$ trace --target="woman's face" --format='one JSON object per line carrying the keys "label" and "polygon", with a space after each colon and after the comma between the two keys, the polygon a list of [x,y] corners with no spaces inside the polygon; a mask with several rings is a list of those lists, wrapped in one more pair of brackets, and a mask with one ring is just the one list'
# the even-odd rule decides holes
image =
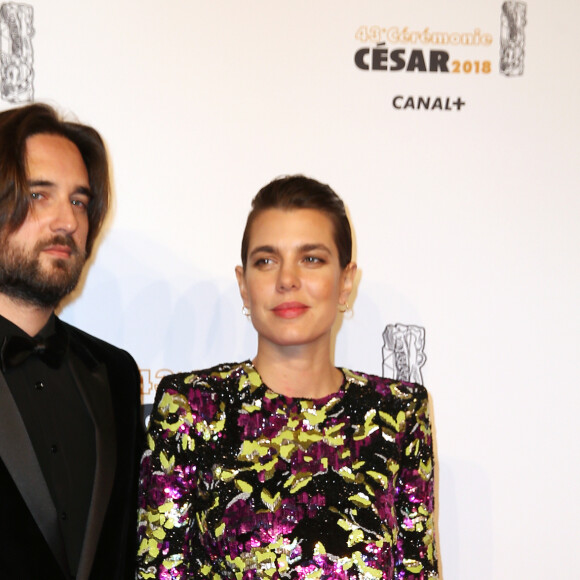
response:
{"label": "woman's face", "polygon": [[309,345],[327,341],[330,346],[330,333],[340,305],[345,305],[351,291],[357,264],[351,263],[345,269],[341,269],[331,220],[323,212],[313,209],[267,209],[258,215],[251,226],[246,271],[238,266],[236,272],[244,305],[250,310],[252,322],[258,333],[259,339],[280,347]]}

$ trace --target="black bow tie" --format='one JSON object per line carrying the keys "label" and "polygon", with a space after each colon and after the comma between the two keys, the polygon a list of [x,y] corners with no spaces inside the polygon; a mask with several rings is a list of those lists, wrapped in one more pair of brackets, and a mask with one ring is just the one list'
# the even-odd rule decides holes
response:
{"label": "black bow tie", "polygon": [[52,368],[58,368],[62,363],[67,347],[66,335],[63,336],[55,333],[47,338],[38,338],[19,336],[12,336],[6,337],[0,350],[0,359],[4,372],[7,368],[16,366],[22,363],[31,355],[35,355]]}

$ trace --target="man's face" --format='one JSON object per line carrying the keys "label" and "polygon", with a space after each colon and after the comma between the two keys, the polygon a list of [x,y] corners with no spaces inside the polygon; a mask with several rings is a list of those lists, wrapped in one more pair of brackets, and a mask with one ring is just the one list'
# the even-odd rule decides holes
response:
{"label": "man's face", "polygon": [[19,229],[12,233],[0,235],[0,292],[25,303],[52,308],[76,286],[86,258],[86,242],[89,228],[87,211],[90,198],[90,189],[87,169],[76,145],[60,135],[39,134],[28,138],[26,144],[26,157],[29,188],[32,199],[28,215]]}

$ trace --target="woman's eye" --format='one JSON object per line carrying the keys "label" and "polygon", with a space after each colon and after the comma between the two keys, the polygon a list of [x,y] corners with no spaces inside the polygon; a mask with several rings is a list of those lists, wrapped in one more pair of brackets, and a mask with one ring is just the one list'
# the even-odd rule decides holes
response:
{"label": "woman's eye", "polygon": [[254,263],[255,266],[263,266],[271,264],[274,261],[270,258],[268,258],[264,257],[266,258],[261,258],[257,259]]}
{"label": "woman's eye", "polygon": [[316,256],[306,256],[304,259],[305,262],[311,264],[315,264],[324,263],[324,261],[323,259]]}

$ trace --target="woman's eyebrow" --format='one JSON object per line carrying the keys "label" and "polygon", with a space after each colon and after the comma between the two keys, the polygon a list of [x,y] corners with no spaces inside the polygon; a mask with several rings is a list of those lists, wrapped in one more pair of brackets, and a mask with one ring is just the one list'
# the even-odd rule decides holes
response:
{"label": "woman's eyebrow", "polygon": [[276,251],[274,247],[275,246],[267,245],[263,245],[255,248],[250,252],[250,256],[252,256],[258,253],[275,253]]}

